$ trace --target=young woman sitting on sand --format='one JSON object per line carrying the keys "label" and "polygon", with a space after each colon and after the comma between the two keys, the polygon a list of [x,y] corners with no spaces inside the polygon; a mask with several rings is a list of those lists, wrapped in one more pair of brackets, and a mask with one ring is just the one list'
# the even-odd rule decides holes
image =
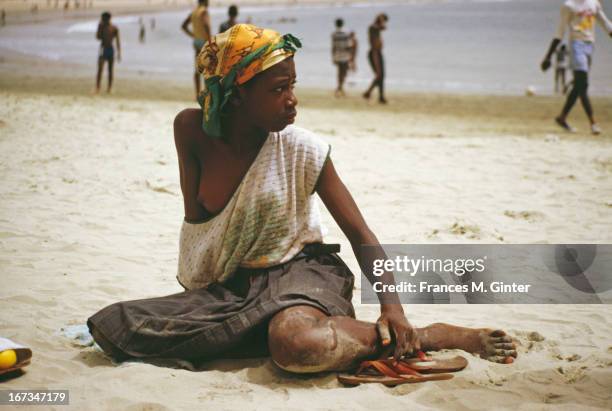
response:
{"label": "young woman sitting on sand", "polygon": [[[357,320],[351,300],[354,276],[337,254],[338,245],[324,244],[316,192],[347,237],[363,270],[373,265],[361,251],[362,244],[380,245],[367,225],[353,199],[335,171],[328,144],[311,132],[291,125],[295,121],[297,101],[293,91],[297,75],[293,55],[301,45],[295,37],[241,23],[209,40],[198,58],[198,70],[203,73],[207,89],[201,96],[202,110],[185,109],[176,116],[174,126],[185,212],[180,238],[178,279],[187,291],[169,296],[117,303],[100,310],[87,321],[92,334],[103,350],[116,357],[203,359],[270,355],[279,368],[298,373],[351,369],[363,361],[391,353],[397,359],[416,350],[462,349],[496,362],[507,362],[517,355],[511,339],[501,330],[464,328],[440,323],[417,329],[409,323],[396,294],[381,296],[381,314],[376,324]],[[375,280],[393,284],[392,272]]]}

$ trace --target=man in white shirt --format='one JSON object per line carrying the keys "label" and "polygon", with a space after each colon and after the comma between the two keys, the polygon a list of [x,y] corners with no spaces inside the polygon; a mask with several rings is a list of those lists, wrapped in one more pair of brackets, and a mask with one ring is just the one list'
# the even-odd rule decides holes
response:
{"label": "man in white shirt", "polygon": [[551,66],[551,57],[559,44],[563,39],[566,30],[569,28],[570,64],[574,77],[574,84],[560,115],[555,118],[556,123],[569,132],[576,132],[567,122],[567,117],[578,97],[579,97],[591,124],[591,132],[596,135],[601,133],[601,129],[596,122],[593,114],[593,110],[587,93],[588,87],[588,74],[591,64],[593,52],[593,45],[595,38],[595,19],[599,22],[602,27],[612,38],[612,24],[606,16],[601,5],[598,0],[567,0],[562,6],[559,26],[557,32],[541,65],[543,72]]}
{"label": "man in white shirt", "polygon": [[343,88],[344,82],[348,71],[349,63],[351,59],[351,44],[350,35],[346,32],[342,30],[344,23],[342,19],[338,18],[335,22],[336,29],[332,34],[332,56],[334,64],[337,66],[338,74],[338,82],[335,94],[336,97],[345,96]]}

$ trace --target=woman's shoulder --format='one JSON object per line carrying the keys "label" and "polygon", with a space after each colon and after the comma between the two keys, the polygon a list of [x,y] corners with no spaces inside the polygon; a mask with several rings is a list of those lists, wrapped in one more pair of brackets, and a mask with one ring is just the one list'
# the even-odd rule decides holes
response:
{"label": "woman's shoulder", "polygon": [[200,145],[206,138],[201,126],[202,120],[202,109],[187,108],[179,112],[176,116],[173,123],[174,131],[174,137],[177,147],[193,147],[194,144]]}
{"label": "woman's shoulder", "polygon": [[195,123],[201,121],[202,117],[202,110],[194,108],[185,108],[178,113],[175,118],[174,121],[175,128],[178,124],[178,126],[191,126]]}
{"label": "woman's shoulder", "polygon": [[290,125],[280,132],[281,139],[284,143],[288,143],[297,147],[313,147],[328,146],[324,139],[317,134],[307,129],[292,125]]}

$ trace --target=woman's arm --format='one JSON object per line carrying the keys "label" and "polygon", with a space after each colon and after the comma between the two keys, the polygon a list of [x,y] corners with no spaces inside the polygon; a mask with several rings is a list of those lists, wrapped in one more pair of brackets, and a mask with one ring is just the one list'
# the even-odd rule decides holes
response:
{"label": "woman's arm", "polygon": [[190,222],[199,221],[206,217],[206,213],[198,201],[199,184],[201,167],[196,155],[196,141],[193,132],[193,124],[198,124],[197,117],[201,110],[187,109],[180,112],[176,117],[174,121],[174,138],[178,157],[180,176],[180,183],[183,196],[185,219]]}
{"label": "woman's arm", "polygon": [[571,16],[571,11],[566,5],[561,6],[559,25],[558,25],[555,36],[551,42],[548,50],[543,60],[540,65],[542,71],[546,71],[551,65],[551,58],[556,49],[559,44],[563,39],[566,30],[570,22]]}
{"label": "woman's arm", "polygon": [[[328,158],[322,170],[315,188],[321,199],[350,242],[354,253],[364,274],[370,283],[380,281],[384,284],[395,284],[392,272],[386,272],[380,277],[374,277],[372,273],[373,259],[387,258],[375,235],[369,228],[350,193],[337,174],[330,157]],[[406,319],[402,306],[396,293],[379,293],[378,297],[381,304],[381,315],[377,322],[379,333],[384,346],[389,344],[391,339],[389,329],[392,329],[396,342],[394,357],[398,358],[404,354],[420,348],[415,331]],[[362,253],[362,245],[368,245],[373,246],[373,252]]]}

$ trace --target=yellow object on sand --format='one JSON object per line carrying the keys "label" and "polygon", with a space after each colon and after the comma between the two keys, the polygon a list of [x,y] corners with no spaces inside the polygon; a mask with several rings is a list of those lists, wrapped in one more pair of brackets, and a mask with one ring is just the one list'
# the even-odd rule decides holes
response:
{"label": "yellow object on sand", "polygon": [[17,360],[17,356],[15,351],[11,349],[3,351],[0,354],[0,369],[6,369],[10,368],[16,364]]}
{"label": "yellow object on sand", "polygon": [[6,338],[0,337],[0,375],[11,373],[28,365],[32,357],[32,351],[28,347],[18,344],[11,340]]}

